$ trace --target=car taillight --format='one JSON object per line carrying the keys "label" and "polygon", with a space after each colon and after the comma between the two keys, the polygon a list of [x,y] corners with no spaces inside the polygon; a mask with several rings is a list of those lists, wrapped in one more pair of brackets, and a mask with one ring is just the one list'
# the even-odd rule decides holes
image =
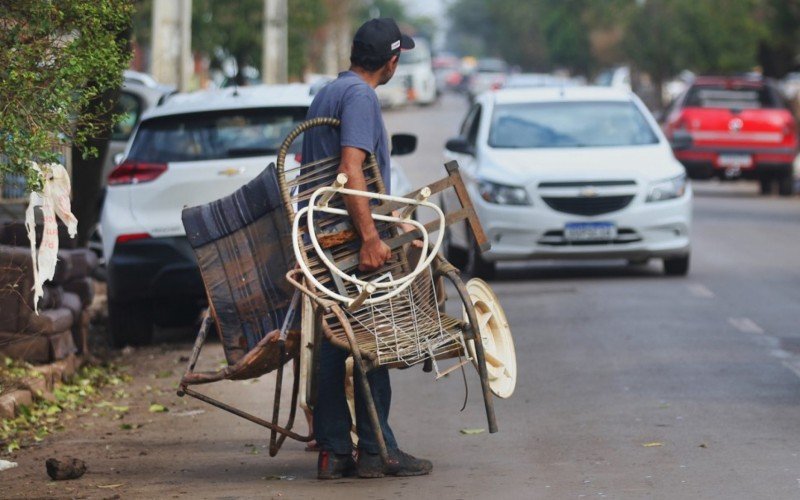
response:
{"label": "car taillight", "polygon": [[785,124],[783,128],[783,133],[785,137],[797,137],[797,125],[793,119],[789,119]]}
{"label": "car taillight", "polygon": [[294,157],[295,160],[298,164],[302,164],[302,153],[296,153]]}
{"label": "car taillight", "polygon": [[117,185],[134,184],[153,181],[167,170],[167,164],[161,163],[142,162],[135,160],[126,160],[112,171],[109,176],[108,181],[108,185]]}
{"label": "car taillight", "polygon": [[133,233],[131,234],[125,234],[119,235],[116,239],[117,244],[125,243],[138,240],[149,239],[151,238],[151,235],[147,233]]}

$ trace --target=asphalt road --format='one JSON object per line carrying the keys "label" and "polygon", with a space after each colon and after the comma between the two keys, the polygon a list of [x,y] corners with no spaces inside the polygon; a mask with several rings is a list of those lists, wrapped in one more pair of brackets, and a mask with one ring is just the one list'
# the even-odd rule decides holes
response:
{"label": "asphalt road", "polygon": [[[316,456],[290,441],[276,458],[269,458],[264,447],[268,436],[257,426],[196,402],[182,403],[167,415],[150,415],[147,424],[133,434],[73,433],[53,444],[58,450],[103,450],[92,484],[124,483],[115,491],[124,498],[414,498],[465,499],[476,498],[771,499],[800,497],[800,265],[800,199],[761,198],[755,184],[696,183],[692,270],[687,278],[665,278],[659,262],[632,268],[621,262],[543,263],[502,266],[493,286],[507,313],[515,339],[520,376],[512,399],[496,402],[500,433],[463,435],[461,429],[486,427],[476,374],[468,371],[469,401],[463,413],[464,386],[458,374],[439,381],[417,369],[393,372],[394,401],[390,418],[402,448],[434,461],[434,472],[428,477],[320,482],[315,479]],[[467,106],[458,98],[449,98],[436,106],[387,113],[389,132],[414,132],[421,138],[418,152],[401,160],[416,185],[443,176],[441,146],[454,133]],[[270,408],[271,382],[265,376],[257,383],[222,383],[209,387],[208,392],[263,414]],[[188,343],[135,352],[132,362],[142,374],[174,364],[179,353],[189,355]],[[26,469],[33,459],[22,459],[15,479],[38,491]],[[222,355],[218,345],[206,352],[205,367],[214,367]],[[91,496],[113,492],[78,488],[77,492]]]}

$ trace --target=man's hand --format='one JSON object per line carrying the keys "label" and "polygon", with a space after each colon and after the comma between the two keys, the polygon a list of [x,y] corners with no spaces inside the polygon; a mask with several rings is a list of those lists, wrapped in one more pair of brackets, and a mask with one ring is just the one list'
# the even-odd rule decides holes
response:
{"label": "man's hand", "polygon": [[373,271],[381,267],[391,256],[391,250],[387,244],[377,237],[363,240],[359,255],[359,270],[368,272]]}
{"label": "man's hand", "polygon": [[[416,227],[408,223],[403,222],[399,224],[400,229],[405,233],[409,233],[415,231]],[[412,241],[412,246],[416,248],[423,248],[423,239],[416,239]],[[393,213],[398,217],[398,212],[396,211]]]}

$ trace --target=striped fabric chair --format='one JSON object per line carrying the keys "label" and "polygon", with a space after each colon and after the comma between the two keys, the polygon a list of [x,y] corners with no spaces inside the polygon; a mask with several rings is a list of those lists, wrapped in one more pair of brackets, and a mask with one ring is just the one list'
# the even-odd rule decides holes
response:
{"label": "striped fabric chair", "polygon": [[[274,165],[270,165],[254,179],[230,195],[205,205],[183,209],[182,217],[188,240],[195,253],[206,290],[209,306],[196,341],[186,372],[180,383],[179,395],[187,394],[248,419],[272,430],[271,453],[276,453],[286,436],[302,441],[311,441],[311,436],[301,436],[290,431],[295,414],[299,369],[294,369],[295,387],[289,421],[285,428],[278,425],[277,421],[284,364],[299,357],[299,316],[296,298],[294,308],[292,303],[295,292],[284,277],[293,265],[294,258],[289,240],[291,236],[281,201]],[[188,386],[224,380],[241,380],[255,378],[276,370],[278,379],[272,423],[268,422],[192,390]],[[228,365],[216,371],[195,372],[194,368],[212,322],[216,327]],[[276,440],[276,433],[282,436]]]}

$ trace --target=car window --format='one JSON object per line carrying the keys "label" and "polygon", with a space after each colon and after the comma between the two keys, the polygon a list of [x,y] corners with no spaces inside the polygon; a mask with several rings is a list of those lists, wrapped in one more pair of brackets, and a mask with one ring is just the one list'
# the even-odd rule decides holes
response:
{"label": "car window", "polygon": [[476,113],[479,107],[480,106],[476,104],[469,110],[464,120],[461,125],[459,132],[459,135],[466,138],[473,122]]}
{"label": "car window", "polygon": [[749,109],[772,108],[780,108],[784,106],[774,93],[766,86],[739,86],[719,85],[696,85],[691,88],[687,96],[685,107],[727,109]]}
{"label": "car window", "polygon": [[[276,107],[186,114],[155,118],[142,123],[131,147],[129,157],[140,161],[163,162],[195,161],[239,157],[250,157],[276,154],[282,142],[292,129],[305,118],[307,107]],[[293,144],[293,151],[301,146]]]}
{"label": "car window", "polygon": [[482,107],[477,104],[475,113],[467,135],[467,139],[468,143],[474,146],[476,145],[478,132],[480,124],[482,112]]}
{"label": "car window", "polygon": [[122,91],[115,106],[114,113],[118,118],[112,129],[111,139],[117,141],[127,141],[132,133],[141,116],[142,110],[142,102],[138,97],[131,93]]}
{"label": "car window", "polygon": [[629,146],[653,144],[658,143],[659,139],[642,113],[632,102],[554,102],[556,103],[505,104],[496,106],[492,119],[489,136],[489,146],[496,148],[552,148]]}

